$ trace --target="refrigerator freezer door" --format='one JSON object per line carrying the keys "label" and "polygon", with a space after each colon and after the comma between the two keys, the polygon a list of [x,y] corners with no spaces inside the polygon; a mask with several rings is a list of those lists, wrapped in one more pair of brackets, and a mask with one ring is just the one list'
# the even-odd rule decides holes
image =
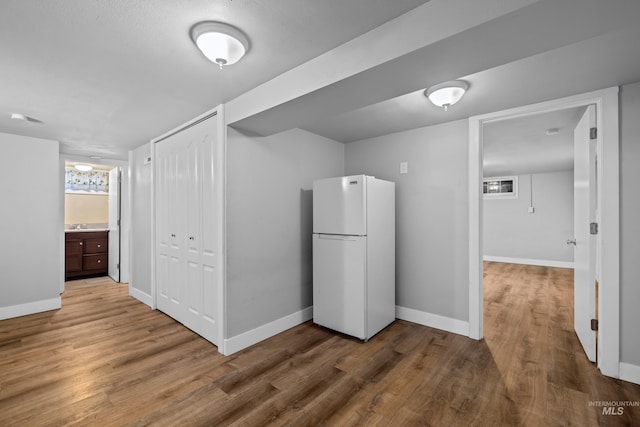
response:
{"label": "refrigerator freezer door", "polygon": [[355,176],[324,179],[315,181],[313,185],[313,233],[349,235],[366,235],[366,178],[363,174]]}
{"label": "refrigerator freezer door", "polygon": [[340,332],[362,339],[366,338],[365,310],[366,258],[366,237],[313,234],[313,319],[315,323]]}

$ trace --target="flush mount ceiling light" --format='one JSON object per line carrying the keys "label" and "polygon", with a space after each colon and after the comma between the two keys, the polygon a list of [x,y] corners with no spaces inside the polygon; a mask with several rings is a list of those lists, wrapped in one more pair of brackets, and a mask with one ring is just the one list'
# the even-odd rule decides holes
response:
{"label": "flush mount ceiling light", "polygon": [[29,123],[41,124],[42,122],[39,120],[30,116],[20,113],[11,113],[10,117],[12,120],[21,121]]}
{"label": "flush mount ceiling light", "polygon": [[559,128],[550,128],[545,131],[545,132],[547,136],[557,135],[559,132]]}
{"label": "flush mount ceiling light", "polygon": [[241,59],[245,54],[249,47],[248,38],[238,29],[225,23],[208,21],[196,24],[191,30],[191,37],[196,45],[209,60],[219,65],[221,70],[224,66],[232,65]]}
{"label": "flush mount ceiling light", "polygon": [[92,166],[85,164],[77,164],[73,166],[75,167],[74,168],[80,171],[86,172],[92,170],[93,168]]}
{"label": "flush mount ceiling light", "polygon": [[19,113],[12,113],[11,115],[11,119],[17,120],[28,121],[28,117],[26,115]]}
{"label": "flush mount ceiling light", "polygon": [[448,111],[448,108],[458,102],[469,88],[469,84],[467,82],[460,80],[455,80],[436,85],[429,88],[424,92],[426,97],[436,106],[444,108],[445,111]]}

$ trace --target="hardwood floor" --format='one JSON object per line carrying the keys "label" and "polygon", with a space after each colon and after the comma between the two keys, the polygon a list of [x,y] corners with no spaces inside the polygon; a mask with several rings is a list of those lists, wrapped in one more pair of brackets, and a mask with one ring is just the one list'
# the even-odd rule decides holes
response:
{"label": "hardwood floor", "polygon": [[86,278],[76,279],[65,282],[65,291],[80,289],[102,285],[110,285],[116,283],[108,276],[99,276],[101,277]]}
{"label": "hardwood floor", "polygon": [[214,346],[158,311],[153,311],[127,295],[127,286],[94,279],[67,286],[60,310],[0,321],[0,426],[121,425],[180,425],[403,426],[421,425],[450,426],[639,425],[640,407],[625,407],[623,415],[602,415],[602,408],[588,405],[594,401],[640,401],[640,386],[602,376],[583,354],[572,330],[572,270],[493,263],[485,264],[485,340],[478,342],[465,337],[398,320],[367,343],[306,323],[234,355],[222,357]]}

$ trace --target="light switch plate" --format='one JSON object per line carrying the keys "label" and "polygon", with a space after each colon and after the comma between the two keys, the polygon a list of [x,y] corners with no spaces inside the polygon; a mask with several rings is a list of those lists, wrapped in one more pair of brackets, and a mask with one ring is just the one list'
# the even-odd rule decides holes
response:
{"label": "light switch plate", "polygon": [[408,162],[401,162],[400,165],[400,174],[407,174],[408,172]]}

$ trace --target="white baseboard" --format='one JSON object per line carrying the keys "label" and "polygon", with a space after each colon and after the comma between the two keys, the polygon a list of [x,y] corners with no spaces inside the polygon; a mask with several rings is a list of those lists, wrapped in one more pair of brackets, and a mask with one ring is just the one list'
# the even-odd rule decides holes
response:
{"label": "white baseboard", "polygon": [[286,330],[312,319],[313,315],[313,308],[311,306],[304,309],[261,326],[233,337],[224,340],[224,347],[222,351],[224,355],[229,355],[241,350],[280,333]]}
{"label": "white baseboard", "polygon": [[482,257],[484,261],[499,262],[517,264],[523,264],[530,265],[551,267],[568,268],[574,268],[574,263],[567,261],[542,260],[534,259],[530,259],[516,258],[493,256],[486,255]]}
{"label": "white baseboard", "polygon": [[152,299],[151,295],[148,294],[130,285],[129,286],[129,295],[135,298],[152,308],[153,308]]}
{"label": "white baseboard", "polygon": [[61,297],[58,297],[50,299],[37,301],[5,307],[0,307],[0,320],[12,318],[47,311],[59,309],[61,308]]}
{"label": "white baseboard", "polygon": [[640,366],[626,363],[620,362],[619,367],[619,373],[620,379],[631,382],[636,384],[640,384]]}
{"label": "white baseboard", "polygon": [[396,318],[408,321],[430,327],[458,334],[460,335],[469,336],[469,324],[468,322],[439,315],[417,310],[399,306],[396,306]]}

